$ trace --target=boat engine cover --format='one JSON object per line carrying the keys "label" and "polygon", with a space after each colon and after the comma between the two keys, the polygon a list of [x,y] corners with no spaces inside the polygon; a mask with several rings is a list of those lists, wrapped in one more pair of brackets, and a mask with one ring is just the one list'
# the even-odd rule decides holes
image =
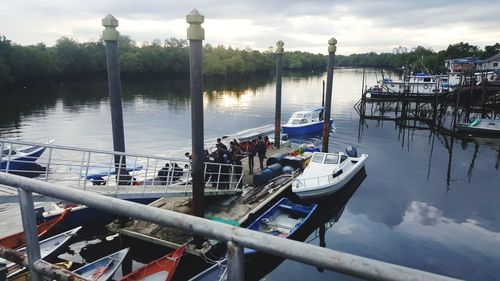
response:
{"label": "boat engine cover", "polygon": [[358,156],[357,152],[357,148],[352,146],[348,146],[346,149],[346,152],[349,157],[352,157],[357,158]]}

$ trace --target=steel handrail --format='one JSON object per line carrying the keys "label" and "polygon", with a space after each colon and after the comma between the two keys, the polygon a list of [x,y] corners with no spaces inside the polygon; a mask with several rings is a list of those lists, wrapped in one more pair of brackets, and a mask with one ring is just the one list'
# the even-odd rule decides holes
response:
{"label": "steel handrail", "polygon": [[[0,173],[0,184],[22,189],[30,195],[19,199],[21,208],[25,210],[22,215],[30,218],[23,218],[23,226],[27,235],[37,240],[36,226],[24,224],[35,216],[31,193],[33,192],[56,198],[86,205],[93,208],[112,213],[158,224],[165,227],[170,227],[193,234],[228,242],[228,255],[230,259],[228,263],[230,270],[241,270],[243,255],[243,247],[252,248],[268,254],[275,255],[318,267],[361,278],[373,280],[458,280],[452,278],[376,260],[362,257],[338,251],[275,236],[193,216],[113,198],[90,192],[85,192],[78,189],[68,193],[66,188],[58,185],[5,173]],[[38,245],[27,245],[28,258],[36,256],[33,249],[37,249]]]}

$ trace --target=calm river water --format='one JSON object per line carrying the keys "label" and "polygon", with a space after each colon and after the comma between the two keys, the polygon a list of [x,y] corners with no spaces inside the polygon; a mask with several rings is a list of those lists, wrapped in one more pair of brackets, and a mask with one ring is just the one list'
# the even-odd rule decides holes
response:
{"label": "calm river water", "polygon": [[[496,280],[500,271],[500,184],[499,157],[500,141],[488,139],[452,139],[427,130],[406,130],[402,136],[400,128],[392,121],[365,120],[360,131],[359,116],[353,107],[360,96],[363,70],[340,69],[335,71],[332,113],[337,128],[330,141],[330,151],[342,150],[349,145],[357,146],[359,152],[369,154],[366,166],[367,176],[348,202],[336,224],[326,222],[325,247],[358,255],[460,278],[475,280]],[[33,88],[0,93],[0,137],[30,141],[36,141],[48,137],[56,140],[56,144],[110,150],[112,146],[111,125],[106,82],[60,84],[53,87]],[[123,106],[127,152],[180,156],[190,148],[190,106],[188,78],[178,79],[123,82]],[[243,81],[205,81],[206,92],[204,96],[205,120],[205,138],[209,139],[244,129],[273,123],[275,81],[271,78],[256,78]],[[322,80],[326,79],[324,73],[310,75],[286,74],[283,80],[282,117],[284,122],[296,110],[321,105]],[[290,261],[285,261],[266,276],[266,280],[352,280],[353,278]],[[314,244],[320,244],[317,232],[313,232],[306,240]],[[376,81],[376,71],[367,71],[368,85]],[[312,136],[307,141],[318,142],[319,136]]]}

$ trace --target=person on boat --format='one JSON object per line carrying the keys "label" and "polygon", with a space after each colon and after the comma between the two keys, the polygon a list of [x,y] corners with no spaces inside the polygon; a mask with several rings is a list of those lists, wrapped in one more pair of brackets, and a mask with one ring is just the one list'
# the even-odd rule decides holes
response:
{"label": "person on boat", "polygon": [[259,160],[260,168],[262,170],[264,169],[263,162],[264,164],[264,159],[266,159],[266,152],[267,150],[266,145],[262,139],[262,136],[259,136],[256,144],[255,147]]}

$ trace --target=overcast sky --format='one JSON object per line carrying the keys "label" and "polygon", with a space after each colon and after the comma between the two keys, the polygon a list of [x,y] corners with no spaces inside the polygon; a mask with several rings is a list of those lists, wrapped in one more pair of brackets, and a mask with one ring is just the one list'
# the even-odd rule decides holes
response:
{"label": "overcast sky", "polygon": [[200,1],[184,0],[134,0],[0,0],[0,32],[13,42],[24,45],[41,43],[53,45],[58,38],[65,36],[81,41],[98,40],[102,31],[101,20],[108,12],[118,18],[120,25],[118,29],[121,34],[128,35],[138,42],[174,37],[185,38],[187,25],[184,17],[195,7],[205,16],[206,43],[246,48],[263,50],[281,40],[285,41],[285,50],[300,50],[326,54],[328,38],[335,37],[338,41],[337,54],[345,54],[369,52],[388,52],[400,45],[410,48],[420,45],[438,50],[444,49],[451,43],[466,42],[483,47],[500,41],[500,0],[479,1],[463,0],[421,0],[417,1],[395,0],[382,1],[370,0],[315,0],[311,1],[283,0],[204,0]]}

